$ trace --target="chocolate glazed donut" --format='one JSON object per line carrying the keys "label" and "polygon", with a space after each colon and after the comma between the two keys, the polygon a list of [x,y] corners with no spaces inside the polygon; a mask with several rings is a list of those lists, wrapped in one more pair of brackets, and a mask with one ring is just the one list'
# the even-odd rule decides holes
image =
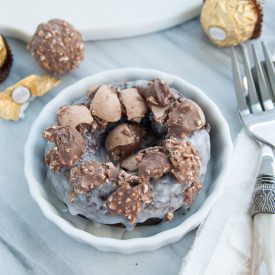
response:
{"label": "chocolate glazed donut", "polygon": [[122,225],[131,230],[137,225],[148,225],[155,224],[164,219],[168,221],[173,220],[174,212],[179,209],[188,210],[202,187],[210,152],[209,126],[206,121],[203,111],[195,102],[182,96],[174,89],[161,80],[157,79],[150,81],[138,81],[122,83],[106,84],[91,88],[86,95],[72,105],[61,107],[57,114],[57,124],[43,131],[43,136],[47,141],[45,156],[49,176],[54,191],[57,195],[67,206],[72,215],[81,215],[97,223],[117,226]]}

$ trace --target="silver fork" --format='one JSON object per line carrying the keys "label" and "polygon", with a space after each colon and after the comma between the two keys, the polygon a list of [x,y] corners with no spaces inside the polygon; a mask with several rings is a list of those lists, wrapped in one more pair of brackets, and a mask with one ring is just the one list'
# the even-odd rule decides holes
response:
{"label": "silver fork", "polygon": [[235,49],[232,47],[232,63],[235,88],[238,105],[239,117],[244,128],[250,137],[258,142],[262,145],[262,154],[260,167],[255,187],[251,209],[251,214],[253,218],[253,245],[252,274],[275,274],[275,164],[274,160],[275,138],[275,69],[269,52],[264,42],[261,43],[265,59],[266,71],[263,67],[260,61],[255,45],[252,45],[252,50],[256,74],[256,80],[252,73],[247,49],[245,45],[241,45],[241,50],[245,75],[244,82],[241,76],[239,64],[236,55]]}

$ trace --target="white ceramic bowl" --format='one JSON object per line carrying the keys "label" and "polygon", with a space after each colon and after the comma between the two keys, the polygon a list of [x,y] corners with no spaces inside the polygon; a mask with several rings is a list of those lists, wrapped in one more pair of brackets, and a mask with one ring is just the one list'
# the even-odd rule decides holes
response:
{"label": "white ceramic bowl", "polygon": [[[32,197],[37,203],[45,216],[67,234],[77,240],[91,245],[101,250],[125,253],[132,253],[157,249],[163,246],[177,241],[181,238],[188,232],[198,226],[205,218],[219,196],[222,190],[232,150],[232,144],[228,126],[219,109],[202,91],[178,77],[158,71],[145,69],[126,68],[117,70],[103,72],[83,79],[61,92],[50,102],[43,109],[31,128],[30,133],[25,146],[25,175],[27,179]],[[44,154],[45,142],[41,136],[43,129],[55,123],[56,113],[59,107],[63,105],[72,103],[81,97],[91,86],[106,82],[108,83],[144,79],[148,80],[158,78],[162,79],[185,95],[198,103],[203,109],[206,115],[207,120],[211,125],[211,160],[208,167],[204,188],[187,214],[183,215],[177,214],[174,221],[170,223],[163,222],[158,225],[136,227],[132,232],[128,232],[123,229],[104,225],[100,227],[89,220],[77,216],[73,216],[69,214],[65,205],[60,201],[56,197],[49,188],[50,185],[46,176],[46,167],[44,163]]]}

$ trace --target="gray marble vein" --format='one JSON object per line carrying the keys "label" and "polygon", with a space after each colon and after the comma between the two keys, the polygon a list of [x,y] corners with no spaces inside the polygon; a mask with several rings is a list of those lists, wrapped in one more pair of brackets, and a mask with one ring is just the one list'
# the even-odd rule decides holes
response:
{"label": "gray marble vein", "polygon": [[[230,126],[232,137],[235,137],[240,128],[235,110],[236,106],[231,72],[230,53],[229,49],[218,49],[209,43],[202,31],[198,18],[187,23],[162,32],[144,36],[126,39],[92,42],[86,43],[86,57],[80,68],[71,73],[64,76],[62,84],[49,94],[32,102],[26,113],[26,118],[16,123],[12,122],[0,121],[0,270],[0,274],[59,274],[97,274],[104,275],[115,274],[172,275],[177,274],[183,258],[191,247],[195,234],[195,230],[175,244],[164,247],[156,251],[131,255],[124,255],[102,252],[73,240],[64,234],[53,224],[45,218],[38,207],[31,198],[23,172],[23,149],[30,127],[44,105],[65,87],[86,76],[105,70],[126,67],[141,67],[158,69],[184,78],[188,81],[201,88],[220,108]],[[19,41],[9,39],[15,57],[15,61],[9,79],[4,83],[0,85],[0,90],[30,74],[38,74],[43,73],[36,64],[27,50],[25,44]],[[274,35],[274,22],[275,4],[267,0],[265,10],[264,36]]]}

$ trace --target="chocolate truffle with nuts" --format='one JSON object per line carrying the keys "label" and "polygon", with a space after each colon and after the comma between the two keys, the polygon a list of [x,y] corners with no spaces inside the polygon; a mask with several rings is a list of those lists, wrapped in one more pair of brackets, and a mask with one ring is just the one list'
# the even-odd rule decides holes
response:
{"label": "chocolate truffle with nuts", "polygon": [[43,69],[50,73],[57,74],[63,74],[68,72],[80,66],[80,62],[84,59],[84,51],[83,38],[80,32],[75,29],[72,25],[67,22],[63,20],[58,19],[54,19],[44,23],[40,24],[37,28],[28,46],[33,56],[40,66]]}
{"label": "chocolate truffle with nuts", "polygon": [[12,53],[8,44],[4,36],[0,34],[0,83],[4,81],[8,76],[12,67],[13,59]]}

